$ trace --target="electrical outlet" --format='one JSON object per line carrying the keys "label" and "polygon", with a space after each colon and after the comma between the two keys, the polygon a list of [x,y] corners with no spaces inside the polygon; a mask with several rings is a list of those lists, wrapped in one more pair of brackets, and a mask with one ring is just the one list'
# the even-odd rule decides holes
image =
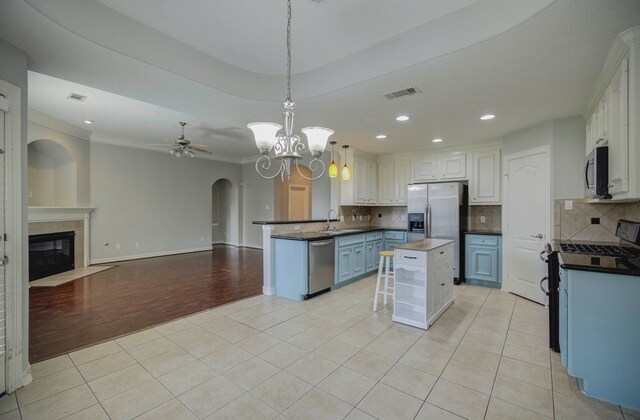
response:
{"label": "electrical outlet", "polygon": [[31,198],[33,197],[33,193],[32,191],[28,191],[28,197]]}
{"label": "electrical outlet", "polygon": [[359,217],[359,221],[362,221],[363,219],[361,214]]}
{"label": "electrical outlet", "polygon": [[115,247],[116,250],[119,250],[121,248],[120,244],[116,244]]}
{"label": "electrical outlet", "polygon": [[136,249],[139,248],[139,242],[135,242],[134,246]]}
{"label": "electrical outlet", "polygon": [[486,217],[484,216],[480,216],[480,223],[485,223],[486,221]]}
{"label": "electrical outlet", "polygon": [[[204,237],[200,237],[200,241],[203,242],[204,242]],[[226,237],[226,233],[225,231],[225,235]]]}
{"label": "electrical outlet", "polygon": [[343,216],[342,214],[339,218],[340,222],[344,222],[345,220],[344,214]]}
{"label": "electrical outlet", "polygon": [[270,209],[270,205],[266,204],[268,205],[265,205],[265,210],[269,210]]}
{"label": "electrical outlet", "polygon": [[567,210],[573,210],[573,200],[565,200],[564,203],[564,209]]}
{"label": "electrical outlet", "polygon": [[300,225],[294,225],[294,229],[295,231],[299,231],[300,229]]}

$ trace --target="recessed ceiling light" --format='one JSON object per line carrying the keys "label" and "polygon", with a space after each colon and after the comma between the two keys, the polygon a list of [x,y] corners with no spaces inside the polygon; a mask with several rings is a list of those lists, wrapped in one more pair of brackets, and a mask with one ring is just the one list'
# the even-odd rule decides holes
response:
{"label": "recessed ceiling light", "polygon": [[378,134],[380,135],[376,135],[376,139],[385,139],[388,137],[384,134]]}
{"label": "recessed ceiling light", "polygon": [[94,121],[92,120],[87,120],[89,119],[85,120],[84,121],[85,124],[89,124],[89,125],[94,123]]}
{"label": "recessed ceiling light", "polygon": [[495,118],[495,115],[491,114],[487,114],[482,116],[479,118],[482,120],[490,120]]}
{"label": "recessed ceiling light", "polygon": [[408,121],[410,118],[410,117],[405,115],[401,115],[397,117],[396,116],[396,120],[400,122]]}
{"label": "recessed ceiling light", "polygon": [[441,138],[436,138],[431,141],[434,143],[438,143],[443,142],[443,139]]}

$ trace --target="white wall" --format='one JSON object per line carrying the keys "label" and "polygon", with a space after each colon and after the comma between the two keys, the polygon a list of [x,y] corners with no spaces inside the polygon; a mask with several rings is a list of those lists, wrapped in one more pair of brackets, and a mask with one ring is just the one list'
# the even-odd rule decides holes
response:
{"label": "white wall", "polygon": [[[90,199],[90,144],[88,138],[83,138],[76,135],[65,132],[60,129],[47,126],[42,123],[30,120],[28,124],[28,141],[30,144],[35,141],[44,139],[53,141],[66,149],[76,163],[76,194],[75,205],[82,207],[89,207]],[[30,111],[30,119],[32,114],[40,119],[57,124],[65,124],[54,120],[52,117],[45,116],[34,111]],[[89,135],[85,130],[77,129],[73,130],[83,132]]]}
{"label": "white wall", "polygon": [[28,237],[27,188],[27,111],[28,107],[27,56],[25,52],[17,48],[0,38],[0,79],[19,87],[21,91],[21,110],[22,162],[16,162],[21,171],[21,178],[20,182],[22,186],[20,199],[22,211],[22,238],[15,238],[23,244],[21,257],[22,261],[23,293],[22,344],[23,370],[29,366],[28,357],[29,340],[28,329],[29,324],[28,319],[29,296],[28,291]]}
{"label": "white wall", "polygon": [[519,131],[503,137],[503,156],[545,145],[551,145],[551,166],[552,194],[553,198],[575,198],[583,196],[582,175],[585,153],[585,121],[580,115],[546,122]]}
{"label": "white wall", "polygon": [[[229,179],[238,191],[241,178],[241,165],[201,159],[178,159],[167,153],[140,150],[96,143],[91,143],[91,206],[97,208],[91,215],[91,257],[92,261],[206,248],[211,248],[211,186],[220,178]],[[230,212],[237,215],[241,214],[239,201]],[[120,244],[120,249],[116,249],[116,244]]]}
{"label": "white wall", "polygon": [[554,145],[553,149],[554,191],[554,198],[576,198],[583,197],[584,191],[583,182],[586,134],[586,121],[580,116],[554,120]]}

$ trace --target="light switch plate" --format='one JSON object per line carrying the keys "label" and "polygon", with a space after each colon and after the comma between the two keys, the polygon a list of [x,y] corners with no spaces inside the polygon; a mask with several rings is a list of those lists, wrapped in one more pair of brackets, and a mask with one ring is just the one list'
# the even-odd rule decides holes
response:
{"label": "light switch plate", "polygon": [[485,223],[486,221],[486,217],[484,216],[480,216],[480,221],[481,223]]}
{"label": "light switch plate", "polygon": [[564,209],[567,210],[573,210],[573,200],[565,200],[564,203]]}

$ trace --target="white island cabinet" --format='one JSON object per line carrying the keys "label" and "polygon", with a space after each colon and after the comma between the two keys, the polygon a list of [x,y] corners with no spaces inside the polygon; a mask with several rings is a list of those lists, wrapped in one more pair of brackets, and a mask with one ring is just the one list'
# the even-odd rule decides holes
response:
{"label": "white island cabinet", "polygon": [[453,273],[454,257],[454,242],[450,240],[438,239],[426,239],[420,241],[409,243],[395,248],[394,267],[395,282],[394,287],[394,312],[392,317],[394,321],[425,329],[434,323],[453,301],[453,291],[454,277]]}

